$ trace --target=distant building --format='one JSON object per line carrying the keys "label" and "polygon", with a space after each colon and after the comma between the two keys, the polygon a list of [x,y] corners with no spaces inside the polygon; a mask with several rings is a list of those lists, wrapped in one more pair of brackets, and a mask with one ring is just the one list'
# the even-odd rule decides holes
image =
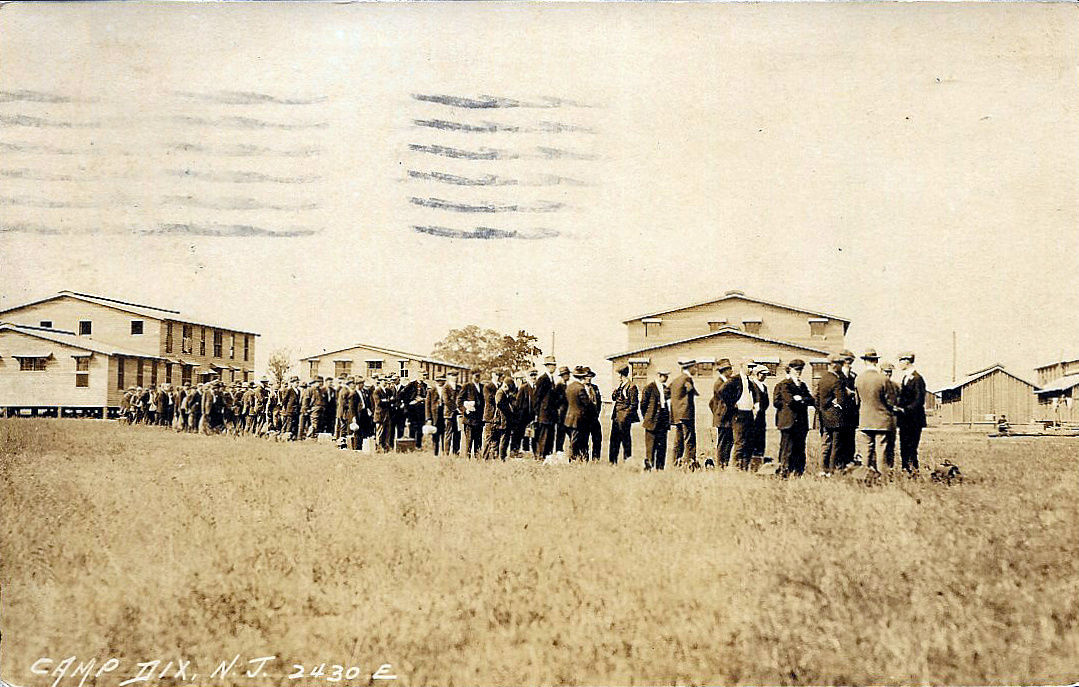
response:
{"label": "distant building", "polygon": [[1051,420],[1063,423],[1079,422],[1079,358],[1045,364],[1035,368],[1039,388],[1036,394],[1038,403],[1036,420]]}
{"label": "distant building", "polygon": [[306,357],[301,359],[302,371],[308,380],[318,377],[339,377],[343,375],[355,375],[367,378],[396,372],[404,381],[418,378],[421,372],[427,371],[432,378],[452,371],[465,372],[469,367],[425,356],[368,344],[358,343],[348,347]]}
{"label": "distant building", "polygon": [[939,415],[942,424],[964,424],[993,423],[1003,414],[1011,423],[1027,423],[1035,418],[1035,385],[1009,372],[999,363],[971,373],[967,377],[942,388],[936,392],[939,396]]}
{"label": "distant building", "polygon": [[0,409],[10,412],[102,415],[118,407],[122,389],[162,383],[189,383],[217,379],[227,382],[253,380],[256,333],[193,321],[178,311],[70,291],[61,291],[56,295],[0,311]]}

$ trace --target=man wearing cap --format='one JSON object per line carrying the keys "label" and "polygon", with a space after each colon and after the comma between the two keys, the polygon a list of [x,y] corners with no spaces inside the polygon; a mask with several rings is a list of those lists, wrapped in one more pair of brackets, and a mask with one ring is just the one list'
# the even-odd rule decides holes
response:
{"label": "man wearing cap", "polygon": [[570,443],[570,460],[579,461],[586,461],[588,457],[588,442],[591,432],[591,426],[594,416],[598,417],[598,412],[595,408],[594,392],[588,382],[588,370],[582,366],[576,366],[573,371],[573,381],[566,385],[565,393],[566,403],[566,413],[564,421]]}
{"label": "man wearing cap", "polygon": [[[716,429],[717,453],[719,467],[727,468],[730,462],[733,445],[731,422],[732,409],[725,401],[722,394],[722,389],[731,380],[732,364],[728,358],[721,358],[717,363],[717,377],[713,387],[713,393],[709,405],[713,418],[713,425]],[[710,460],[706,462],[706,468]]]}
{"label": "man wearing cap", "polygon": [[759,466],[763,461],[766,451],[767,423],[767,411],[770,406],[769,393],[764,381],[768,375],[770,371],[767,365],[762,363],[757,363],[750,378],[751,384],[754,388],[755,406],[752,434],[752,450],[751,465]]}
{"label": "man wearing cap", "polygon": [[471,373],[471,380],[463,384],[457,394],[456,401],[459,414],[462,419],[463,431],[463,450],[466,458],[482,458],[482,440],[484,423],[483,419],[485,411],[482,384],[482,372],[478,369],[474,369]]}
{"label": "man wearing cap", "polygon": [[640,398],[640,410],[642,418],[642,425],[645,431],[645,459],[644,466],[646,470],[654,469],[659,470],[664,469],[666,460],[667,436],[670,425],[670,405],[667,384],[670,372],[661,368],[657,370],[655,379],[645,387]]}
{"label": "man wearing cap", "polygon": [[866,350],[862,357],[866,367],[856,380],[856,390],[860,400],[858,434],[860,438],[861,452],[867,465],[877,469],[877,447],[879,442],[882,448],[884,464],[890,469],[894,467],[895,424],[894,409],[897,400],[893,388],[886,377],[877,366],[879,357],[875,349],[870,348]]}
{"label": "man wearing cap", "polygon": [[913,474],[919,470],[918,452],[922,431],[926,424],[925,404],[926,386],[924,379],[914,368],[915,353],[907,351],[901,354],[898,361],[901,377],[897,405],[899,413],[897,419],[902,469]]}
{"label": "man wearing cap", "polygon": [[780,433],[780,442],[778,460],[783,476],[800,476],[804,474],[806,463],[806,436],[809,429],[808,408],[815,403],[807,385],[801,378],[805,365],[803,360],[794,358],[787,365],[787,377],[775,385],[774,393],[774,404],[776,411],[776,426]]}
{"label": "man wearing cap", "polygon": [[842,376],[843,356],[839,354],[828,355],[829,369],[823,372],[817,386],[817,416],[821,437],[821,451],[822,471],[826,474],[831,474],[841,466],[838,452],[841,442],[840,433],[843,429],[846,398],[849,392]]}
{"label": "man wearing cap", "polygon": [[425,401],[425,408],[426,422],[436,429],[430,438],[435,456],[442,454],[449,455],[452,444],[446,441],[446,428],[452,416],[451,411],[455,405],[455,400],[449,397],[446,386],[446,377],[438,374],[435,378],[435,386],[428,389]]}
{"label": "man wearing cap", "polygon": [[460,387],[459,380],[459,373],[455,370],[450,370],[446,375],[446,397],[453,401],[447,409],[448,419],[443,437],[443,454],[460,455],[461,433],[459,425],[459,414],[457,398]]}
{"label": "man wearing cap", "polygon": [[526,373],[520,374],[517,392],[514,402],[516,415],[512,432],[510,450],[516,453],[522,451],[535,453],[534,446],[534,440],[528,436],[528,429],[535,419],[535,414],[532,403],[532,399],[534,392],[534,383],[537,377],[537,373],[534,369]]}
{"label": "man wearing cap", "polygon": [[395,417],[397,410],[397,393],[392,378],[388,376],[382,376],[373,394],[373,404],[374,408],[373,419],[375,424],[376,442],[381,451],[391,451],[396,440],[395,429]]}
{"label": "man wearing cap", "polygon": [[841,353],[843,360],[841,375],[847,390],[843,416],[843,423],[839,438],[841,439],[838,454],[840,459],[835,469],[840,469],[853,462],[856,451],[856,443],[855,438],[859,422],[859,399],[857,394],[856,385],[857,374],[853,371],[852,367],[856,357],[853,352],[845,349]]}
{"label": "man wearing cap", "polygon": [[591,460],[599,462],[602,450],[602,431],[600,417],[602,406],[602,397],[599,387],[594,382],[596,374],[591,368],[586,366],[586,388],[594,405],[590,417],[591,422],[588,429]]}
{"label": "man wearing cap", "polygon": [[544,370],[537,377],[534,385],[532,405],[536,418],[536,428],[533,442],[536,454],[539,458],[545,458],[551,454],[554,447],[555,429],[558,419],[557,414],[558,410],[554,393],[556,360],[553,356],[545,356],[544,361]]}
{"label": "man wearing cap", "polygon": [[408,426],[409,436],[414,439],[416,448],[422,448],[423,438],[422,428],[425,420],[430,376],[428,370],[422,370],[420,379],[413,380],[406,385],[402,392],[402,402],[405,408]]}
{"label": "man wearing cap", "polygon": [[511,434],[513,429],[517,412],[515,407],[516,391],[511,374],[507,373],[501,376],[499,386],[494,395],[493,400],[495,408],[494,422],[491,428],[490,441],[494,452],[488,456],[490,460],[499,459],[504,462],[508,456],[512,438]]}
{"label": "man wearing cap", "polygon": [[731,421],[733,448],[733,462],[741,470],[749,470],[753,452],[753,422],[758,405],[756,396],[757,388],[749,379],[753,363],[743,363],[739,375],[735,376],[725,384],[721,392],[722,397],[729,409]]}
{"label": "man wearing cap", "polygon": [[339,439],[346,438],[353,433],[351,426],[355,420],[355,389],[354,382],[345,376],[341,381],[341,386],[337,389],[334,411],[334,438]]}
{"label": "man wearing cap", "polygon": [[699,394],[695,388],[692,372],[696,361],[692,359],[683,359],[678,361],[681,372],[670,382],[671,422],[675,435],[672,456],[674,465],[692,468],[697,468],[695,422],[695,396]]}
{"label": "man wearing cap", "polygon": [[619,377],[619,384],[612,393],[613,406],[611,417],[611,431],[609,449],[609,461],[613,464],[618,464],[620,451],[624,460],[629,460],[632,456],[632,438],[631,433],[632,425],[640,420],[638,411],[639,403],[639,394],[638,389],[630,380],[631,369],[629,365],[624,364],[617,370]]}
{"label": "man wearing cap", "polygon": [[553,388],[554,401],[557,409],[557,421],[555,427],[555,453],[563,453],[566,436],[568,435],[568,429],[565,424],[565,419],[568,407],[568,402],[566,396],[566,391],[572,374],[567,366],[561,366],[558,371],[558,377]]}

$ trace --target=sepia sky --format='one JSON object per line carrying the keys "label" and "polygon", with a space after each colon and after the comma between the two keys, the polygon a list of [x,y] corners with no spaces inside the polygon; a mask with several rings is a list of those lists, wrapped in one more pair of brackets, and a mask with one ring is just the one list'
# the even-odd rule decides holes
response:
{"label": "sepia sky", "polygon": [[281,345],[304,355],[363,341],[424,353],[450,328],[473,323],[505,331],[530,330],[565,362],[609,369],[602,357],[626,348],[623,318],[720,295],[730,289],[848,317],[850,348],[877,347],[886,358],[912,347],[932,389],[951,380],[952,330],[957,332],[959,374],[1000,361],[1029,378],[1034,365],[1079,351],[1079,7],[1066,4],[447,4],[4,4],[0,16],[0,308],[67,288],[179,309],[190,315],[261,332],[258,363]]}

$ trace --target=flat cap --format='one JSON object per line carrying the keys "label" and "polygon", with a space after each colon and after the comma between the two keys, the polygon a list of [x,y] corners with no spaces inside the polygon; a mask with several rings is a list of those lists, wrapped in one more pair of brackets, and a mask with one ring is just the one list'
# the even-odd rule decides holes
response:
{"label": "flat cap", "polygon": [[805,365],[805,361],[798,358],[794,358],[789,361],[787,365],[788,369],[804,369]]}
{"label": "flat cap", "polygon": [[566,366],[561,366],[558,370],[558,375],[562,376],[563,375],[567,375],[571,374],[570,369]]}
{"label": "flat cap", "polygon": [[731,361],[727,358],[720,358],[715,365],[719,371],[734,369],[733,368]]}

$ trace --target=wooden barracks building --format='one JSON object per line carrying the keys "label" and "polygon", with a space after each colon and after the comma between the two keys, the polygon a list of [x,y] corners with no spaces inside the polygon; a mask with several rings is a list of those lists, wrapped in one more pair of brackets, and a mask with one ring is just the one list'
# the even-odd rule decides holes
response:
{"label": "wooden barracks building", "polygon": [[[363,343],[358,343],[349,347],[302,358],[301,367],[308,380],[318,377],[337,377],[353,375],[362,376],[369,379],[377,375],[396,374],[404,380],[419,378],[421,372],[428,372],[431,378],[453,371],[464,374],[469,368],[457,364],[420,355]],[[462,383],[467,379],[463,374],[460,379]]]}
{"label": "wooden barracks building", "polygon": [[63,290],[56,295],[0,311],[0,414],[72,414],[102,416],[119,407],[123,389],[162,383],[196,383],[217,378],[226,382],[253,381],[256,333],[193,321],[178,311]]}

